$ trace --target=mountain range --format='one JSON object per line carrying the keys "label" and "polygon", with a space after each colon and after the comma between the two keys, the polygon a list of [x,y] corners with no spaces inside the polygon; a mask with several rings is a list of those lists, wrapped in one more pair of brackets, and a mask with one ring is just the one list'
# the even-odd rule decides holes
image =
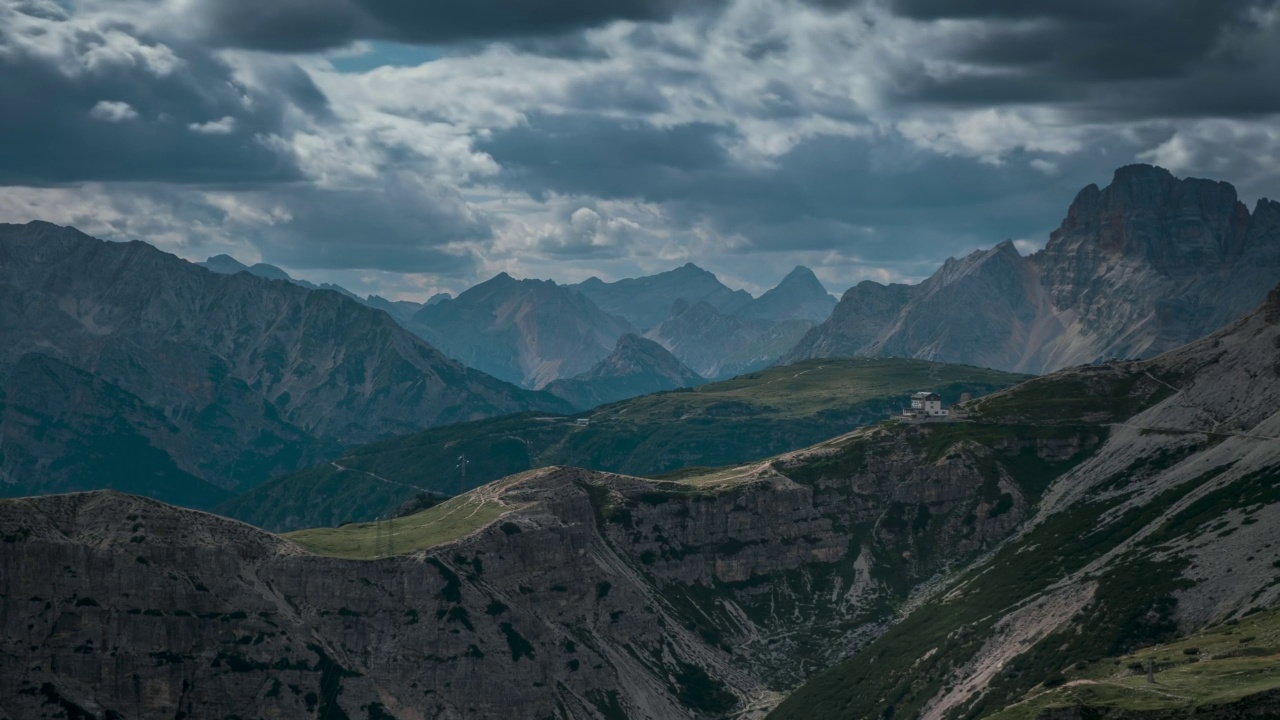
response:
{"label": "mountain range", "polygon": [[1277,708],[1280,495],[1276,494],[1280,393],[1274,350],[1280,342],[1279,290],[1264,307],[1194,344],[1148,360],[1067,369],[970,402],[968,422],[883,423],[762,461],[657,480],[562,467],[517,474],[406,518],[274,535],[228,520],[118,493],[88,493],[0,502],[0,588],[8,609],[0,618],[0,656],[16,658],[6,710],[21,717],[171,717],[175,712],[220,717],[724,718],[958,718],[1266,717]]}
{"label": "mountain range", "polygon": [[1087,186],[1077,195],[1060,227],[1051,235],[1044,249],[1024,258],[1011,241],[945,264],[922,284],[911,286],[864,282],[847,291],[828,320],[808,333],[781,361],[845,355],[914,357],[1036,373],[1109,358],[1150,357],[1199,338],[1253,308],[1280,279],[1280,203],[1261,198],[1251,213],[1229,183],[1178,177],[1161,168],[1134,164],[1117,170],[1109,187]]}
{"label": "mountain range", "polygon": [[[568,411],[561,399],[520,389],[458,364],[396,324],[391,317],[336,292],[316,291],[249,273],[230,275],[214,273],[139,242],[102,242],[71,229],[43,223],[0,226],[0,378],[5,393],[0,426],[0,491],[8,495],[110,486],[109,478],[137,480],[134,491],[165,476],[174,493],[210,497],[209,485],[234,491],[338,451],[341,447],[436,425],[529,410]],[[150,479],[134,476],[127,447],[145,448]]]}
{"label": "mountain range", "polygon": [[462,292],[458,297],[423,307],[404,325],[458,361],[510,382],[538,389],[591,372],[594,366],[608,357],[621,337],[633,333],[655,341],[704,379],[721,379],[771,365],[809,329],[828,316],[836,302],[808,268],[799,267],[759,298],[725,287],[713,274],[689,264],[680,268],[648,277],[606,283],[594,278],[577,285],[559,285],[551,281],[513,278],[504,273]]}

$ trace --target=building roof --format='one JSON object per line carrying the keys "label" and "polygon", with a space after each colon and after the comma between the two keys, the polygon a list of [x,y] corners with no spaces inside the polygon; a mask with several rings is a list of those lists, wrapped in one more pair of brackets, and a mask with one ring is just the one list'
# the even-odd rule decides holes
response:
{"label": "building roof", "polygon": [[940,396],[935,393],[931,392],[918,392],[912,395],[912,399],[931,400],[941,400]]}

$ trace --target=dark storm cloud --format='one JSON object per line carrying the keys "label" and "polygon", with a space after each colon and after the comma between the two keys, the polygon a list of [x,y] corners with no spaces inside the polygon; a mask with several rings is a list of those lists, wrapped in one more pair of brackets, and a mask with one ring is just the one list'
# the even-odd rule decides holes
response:
{"label": "dark storm cloud", "polygon": [[1273,79],[1280,70],[1280,27],[1265,20],[1277,7],[1277,0],[1076,0],[1072,2],[1031,2],[1015,0],[891,0],[889,7],[898,15],[920,21],[955,19],[978,21],[970,34],[958,38],[946,52],[949,59],[981,68],[980,72],[935,77],[921,68],[901,80],[899,100],[959,105],[1023,103],[1065,104],[1097,119],[1172,116],[1252,115],[1280,111],[1280,93]]}
{"label": "dark storm cloud", "polygon": [[[296,179],[301,175],[289,155],[276,148],[268,137],[281,131],[290,104],[321,118],[328,113],[327,101],[305,73],[290,65],[267,73],[269,93],[247,88],[236,80],[230,67],[199,46],[151,39],[124,25],[71,27],[72,20],[45,17],[33,27],[45,33],[38,49],[16,31],[0,29],[0,138],[0,184],[45,185],[108,180],[222,184],[260,183]],[[10,15],[9,21],[31,22],[32,16]]]}
{"label": "dark storm cloud", "polygon": [[504,167],[500,182],[540,198],[547,193],[645,201],[663,206],[679,226],[707,222],[724,234],[740,235],[751,242],[739,252],[798,250],[849,250],[868,259],[890,262],[961,252],[980,244],[1042,233],[1063,217],[1072,198],[1082,185],[1105,179],[1114,160],[1096,154],[1057,160],[1061,172],[1051,176],[1030,168],[1034,156],[1015,152],[1002,167],[925,151],[891,135],[862,138],[820,136],[802,142],[767,167],[745,168],[733,162],[724,147],[737,137],[730,127],[695,124],[665,128],[592,117],[541,116],[518,128],[495,135],[479,146]]}
{"label": "dark storm cloud", "polygon": [[419,0],[205,0],[201,10],[209,35],[217,42],[235,46],[288,51],[311,51],[335,47],[360,39],[376,39],[415,43],[448,43],[479,39],[518,38],[554,35],[601,25],[615,20],[664,21],[683,8],[711,4],[685,0],[470,0],[463,2],[426,2]]}
{"label": "dark storm cloud", "polygon": [[262,229],[255,242],[260,251],[274,262],[297,268],[324,269],[360,269],[447,274],[468,274],[476,260],[470,253],[459,254],[447,251],[445,245],[490,239],[492,233],[485,217],[470,210],[456,193],[428,186],[412,174],[388,173],[378,181],[357,189],[327,189],[303,186],[272,189],[256,200],[269,206],[288,208],[288,220]]}

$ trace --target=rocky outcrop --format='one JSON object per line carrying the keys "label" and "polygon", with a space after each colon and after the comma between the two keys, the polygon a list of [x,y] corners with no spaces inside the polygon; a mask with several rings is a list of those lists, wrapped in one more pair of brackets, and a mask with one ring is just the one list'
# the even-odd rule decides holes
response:
{"label": "rocky outcrop", "polygon": [[1264,313],[1265,321],[1269,324],[1275,324],[1280,322],[1280,286],[1269,292],[1266,300]]}
{"label": "rocky outcrop", "polygon": [[565,400],[579,410],[586,410],[602,405],[653,393],[695,386],[705,382],[699,375],[685,366],[659,344],[632,334],[621,336],[613,352],[589,371],[572,379],[555,381],[546,386],[546,391]]}
{"label": "rocky outcrop", "polygon": [[[56,414],[31,393],[24,394],[20,410],[9,409],[4,433],[45,432],[74,416],[86,420],[94,407],[146,405],[141,414],[164,419],[171,429],[142,433],[184,473],[227,488],[252,484],[291,464],[313,461],[317,452],[440,424],[532,409],[564,409],[558,398],[526,392],[450,360],[426,343],[399,327],[390,317],[333,292],[315,291],[245,273],[227,275],[210,272],[140,242],[108,243],[47,223],[0,226],[0,369],[0,379],[12,385],[28,354],[44,355],[102,381],[75,381],[75,414]],[[58,487],[59,464],[86,462],[74,444],[23,467],[20,480],[6,454],[7,485],[0,489],[10,495],[19,481],[30,492],[47,479]],[[53,403],[73,391],[60,389],[48,396]],[[67,431],[89,438],[96,433],[87,427]],[[107,394],[94,400],[83,397],[97,388]],[[97,468],[105,473],[126,472],[128,467]],[[16,411],[27,419],[13,426]]]}
{"label": "rocky outcrop", "polygon": [[410,327],[451,357],[506,381],[539,389],[551,382],[580,375],[608,356],[621,336],[635,330],[626,320],[605,313],[583,294],[550,281],[516,280],[503,273],[448,300],[426,306],[416,314]]}
{"label": "rocky outcrop", "polygon": [[1100,359],[1150,357],[1204,336],[1255,307],[1280,278],[1280,203],[1261,199],[1251,214],[1228,183],[1178,178],[1159,168],[1135,164],[1118,170],[1107,189],[1090,186],[1080,192],[1044,249],[1024,259],[1009,242],[948,263],[920,286],[881,286],[865,283],[848,291],[828,322],[812,331],[782,361],[843,354],[906,356],[1039,373]]}

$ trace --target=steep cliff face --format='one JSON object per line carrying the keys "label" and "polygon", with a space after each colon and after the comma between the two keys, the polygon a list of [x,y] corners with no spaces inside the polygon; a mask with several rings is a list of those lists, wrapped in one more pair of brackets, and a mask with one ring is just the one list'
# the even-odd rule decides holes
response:
{"label": "steep cliff face", "polygon": [[579,410],[587,410],[598,406],[653,393],[695,386],[705,381],[657,343],[632,334],[621,336],[613,352],[589,371],[568,380],[558,380],[545,387],[546,391],[565,400]]}
{"label": "steep cliff face", "polygon": [[[47,223],[0,226],[0,377],[9,378],[29,353],[41,354],[88,373],[135,398],[172,423],[179,438],[199,430],[208,440],[201,453],[189,453],[154,436],[184,472],[225,486],[261,480],[277,461],[271,457],[288,447],[280,459],[312,457],[317,450],[445,423],[537,408],[563,408],[558,399],[521,390],[459,365],[398,326],[390,317],[333,292],[315,291],[246,274],[215,274],[141,243],[108,243]],[[21,482],[30,489],[41,480],[27,475]],[[42,409],[27,402],[26,410],[40,414]]]}
{"label": "steep cliff face", "polygon": [[1042,251],[1022,259],[1010,242],[947,264],[921,286],[882,286],[865,283],[847,292],[829,320],[807,335],[782,361],[841,354],[902,355],[1039,373],[1105,358],[1150,357],[1204,336],[1252,309],[1280,277],[1280,203],[1261,199],[1252,213],[1238,200],[1235,189],[1227,183],[1177,178],[1161,168],[1139,165],[1119,169],[1108,188],[1088,187],[1081,191]]}
{"label": "steep cliff face", "polygon": [[1118,170],[1111,185],[1102,191],[1091,185],[1078,195],[1061,227],[1052,234],[1044,250],[1029,259],[1040,271],[1048,308],[1063,327],[1062,334],[1040,350],[1038,361],[1056,367],[1106,357],[1134,357],[1158,354],[1210,333],[1255,306],[1280,277],[1280,203],[1260,200],[1253,214],[1238,199],[1235,189],[1227,183],[1196,179],[1179,180],[1164,170],[1147,166],[1132,166]]}
{"label": "steep cliff face", "polygon": [[555,380],[570,378],[590,370],[597,363],[608,356],[621,336],[635,330],[626,320],[605,313],[584,295],[550,281],[516,280],[504,273],[461,294],[457,298],[426,306],[414,316],[412,328],[451,357],[506,381],[538,389]]}

